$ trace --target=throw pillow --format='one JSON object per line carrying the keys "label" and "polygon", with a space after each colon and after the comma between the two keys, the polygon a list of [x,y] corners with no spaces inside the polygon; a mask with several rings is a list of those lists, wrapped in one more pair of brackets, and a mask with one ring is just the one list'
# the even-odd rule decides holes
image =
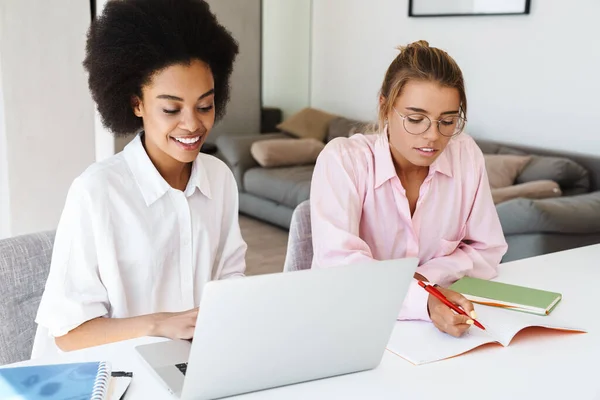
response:
{"label": "throw pillow", "polygon": [[589,172],[583,166],[571,159],[562,157],[540,156],[532,156],[531,161],[517,178],[516,183],[539,180],[552,180],[557,182],[570,195],[589,192],[590,186],[590,181]]}
{"label": "throw pillow", "polygon": [[494,154],[484,154],[485,163],[490,185],[492,189],[505,187],[513,185],[516,179],[527,164],[531,160],[531,156],[506,155]]}
{"label": "throw pillow", "polygon": [[305,108],[287,119],[281,123],[277,125],[277,128],[283,131],[299,138],[313,138],[323,142],[328,134],[329,123],[337,116],[312,108]]}
{"label": "throw pillow", "polygon": [[338,137],[349,137],[357,133],[366,133],[369,128],[369,123],[356,120],[350,119],[343,117],[336,117],[330,121],[326,141],[328,142]]}
{"label": "throw pillow", "polygon": [[498,204],[516,198],[541,199],[561,196],[562,192],[558,183],[550,180],[540,180],[538,181],[533,181],[501,188],[496,188],[491,190],[494,204]]}
{"label": "throw pillow", "polygon": [[300,165],[315,163],[318,156],[325,146],[323,142],[315,139],[275,139],[261,140],[254,142],[251,146],[250,152],[257,163],[263,167],[278,167]]}

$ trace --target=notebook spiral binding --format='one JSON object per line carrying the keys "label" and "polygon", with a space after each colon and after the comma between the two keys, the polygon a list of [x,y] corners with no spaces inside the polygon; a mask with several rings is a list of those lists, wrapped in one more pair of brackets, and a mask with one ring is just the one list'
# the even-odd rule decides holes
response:
{"label": "notebook spiral binding", "polygon": [[106,396],[111,375],[111,369],[109,365],[105,362],[100,362],[98,369],[98,372],[90,400],[104,400]]}

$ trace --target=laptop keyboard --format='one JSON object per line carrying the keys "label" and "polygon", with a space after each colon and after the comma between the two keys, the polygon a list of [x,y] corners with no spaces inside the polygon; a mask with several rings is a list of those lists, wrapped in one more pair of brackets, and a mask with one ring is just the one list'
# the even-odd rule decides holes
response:
{"label": "laptop keyboard", "polygon": [[187,367],[188,364],[186,363],[182,363],[180,364],[176,364],[175,366],[181,371],[183,375],[186,375]]}

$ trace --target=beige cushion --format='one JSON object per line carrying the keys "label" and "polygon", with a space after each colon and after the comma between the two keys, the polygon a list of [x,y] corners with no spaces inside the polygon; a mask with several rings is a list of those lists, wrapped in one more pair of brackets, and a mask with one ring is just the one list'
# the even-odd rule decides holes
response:
{"label": "beige cushion", "polygon": [[253,157],[261,167],[276,167],[300,165],[315,163],[319,154],[325,146],[324,142],[314,139],[299,139],[286,138],[282,139],[259,140],[253,143],[250,150]]}
{"label": "beige cushion", "polygon": [[530,156],[490,154],[485,154],[484,157],[490,185],[491,188],[501,188],[513,185],[516,179],[523,170],[532,157]]}
{"label": "beige cushion", "polygon": [[498,204],[502,202],[517,198],[541,199],[561,196],[562,192],[558,183],[550,180],[538,180],[496,189],[491,189],[494,204]]}
{"label": "beige cushion", "polygon": [[336,116],[313,108],[305,108],[287,119],[281,123],[277,125],[277,128],[299,138],[313,138],[323,142],[326,137],[328,132],[329,124]]}

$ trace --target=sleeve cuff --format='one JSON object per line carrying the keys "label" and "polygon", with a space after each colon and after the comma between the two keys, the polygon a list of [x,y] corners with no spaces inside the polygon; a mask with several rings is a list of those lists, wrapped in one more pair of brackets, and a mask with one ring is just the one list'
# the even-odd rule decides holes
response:
{"label": "sleeve cuff", "polygon": [[449,286],[468,272],[468,270],[461,267],[473,262],[464,253],[457,251],[452,255],[433,259],[418,267],[416,272],[419,273],[423,276],[432,284],[437,284],[445,288]]}
{"label": "sleeve cuff", "polygon": [[48,334],[53,337],[59,337],[63,336],[84,323],[88,321],[99,317],[103,317],[107,315],[107,311],[103,304],[99,303],[83,307],[78,310],[72,310],[68,313],[64,311],[60,313],[49,312],[45,310],[40,309],[35,322],[39,325],[44,327],[48,330]]}
{"label": "sleeve cuff", "polygon": [[397,320],[416,320],[431,321],[427,308],[429,293],[419,286],[416,280],[413,280],[410,285],[399,315]]}
{"label": "sleeve cuff", "polygon": [[244,278],[245,276],[245,274],[241,272],[235,272],[237,273],[232,273],[232,274],[220,277],[219,280],[232,279]]}

